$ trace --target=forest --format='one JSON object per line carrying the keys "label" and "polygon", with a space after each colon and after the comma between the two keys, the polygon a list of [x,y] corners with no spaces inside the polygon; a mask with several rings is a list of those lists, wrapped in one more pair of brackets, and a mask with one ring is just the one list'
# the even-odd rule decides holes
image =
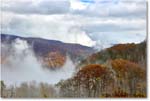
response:
{"label": "forest", "polygon": [[146,67],[146,43],[144,40],[144,42],[137,44],[122,44],[116,45],[98,52],[91,55],[79,62],[79,64],[75,67],[76,69],[74,75],[68,79],[63,80],[63,79],[56,84],[42,83],[37,83],[36,81],[28,82],[24,82],[22,83],[18,86],[15,85],[7,86],[4,81],[1,81],[1,97],[6,98],[108,98],[106,97],[116,98],[120,97],[123,98],[127,97],[131,98],[138,97],[143,98],[147,97],[147,81],[146,74],[147,76]]}

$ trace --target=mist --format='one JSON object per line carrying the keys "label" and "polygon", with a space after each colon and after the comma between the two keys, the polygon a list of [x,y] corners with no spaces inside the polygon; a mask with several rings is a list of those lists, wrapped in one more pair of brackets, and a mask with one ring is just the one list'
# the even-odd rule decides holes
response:
{"label": "mist", "polygon": [[[38,83],[43,82],[51,84],[55,84],[59,82],[60,80],[64,80],[70,78],[73,74],[75,70],[75,65],[71,60],[69,56],[68,55],[65,63],[63,67],[62,65],[62,68],[54,70],[48,69],[43,67],[43,66],[39,60],[37,60],[36,55],[35,57],[33,50],[32,52],[32,47],[29,46],[25,40],[17,39],[10,45],[2,44],[2,53],[1,57],[5,60],[2,64],[1,62],[1,80],[3,80],[4,81],[6,85],[19,85],[24,82],[30,82],[35,81]],[[3,58],[4,56],[5,58],[5,59]]]}

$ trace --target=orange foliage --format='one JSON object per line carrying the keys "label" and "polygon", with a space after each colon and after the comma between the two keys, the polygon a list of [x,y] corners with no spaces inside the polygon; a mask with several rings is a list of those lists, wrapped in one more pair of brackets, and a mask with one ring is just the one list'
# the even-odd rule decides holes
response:
{"label": "orange foliage", "polygon": [[127,60],[120,59],[116,59],[111,61],[112,67],[114,70],[123,74],[126,73],[133,73],[139,77],[144,78],[145,78],[146,74],[146,71],[137,64],[129,61]]}
{"label": "orange foliage", "polygon": [[66,60],[66,57],[61,54],[62,53],[56,52],[50,52],[44,59],[44,64],[49,67],[59,67],[63,66]]}
{"label": "orange foliage", "polygon": [[105,67],[101,65],[95,64],[91,64],[89,65],[88,65],[84,67],[77,73],[77,77],[82,78],[86,78],[87,79],[92,78],[96,77],[95,78],[99,77],[107,72],[106,67]]}

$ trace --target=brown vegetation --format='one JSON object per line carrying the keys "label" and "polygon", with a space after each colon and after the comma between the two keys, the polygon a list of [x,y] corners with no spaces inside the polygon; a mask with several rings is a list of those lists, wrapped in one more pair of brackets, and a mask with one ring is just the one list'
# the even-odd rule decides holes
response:
{"label": "brown vegetation", "polygon": [[45,56],[43,61],[45,62],[43,63],[46,67],[53,68],[59,68],[63,66],[66,60],[66,56],[65,56],[58,52],[52,52],[48,53],[46,57]]}

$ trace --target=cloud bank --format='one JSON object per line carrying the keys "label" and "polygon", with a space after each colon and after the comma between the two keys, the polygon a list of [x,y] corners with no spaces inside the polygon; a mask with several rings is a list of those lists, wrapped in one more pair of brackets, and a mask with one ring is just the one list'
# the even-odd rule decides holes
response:
{"label": "cloud bank", "polygon": [[[1,33],[11,34],[29,37],[40,37],[48,39],[59,40],[64,42],[73,43],[77,43],[88,46],[96,46],[99,41],[103,41],[102,35],[107,36],[113,36],[113,33],[116,33],[117,37],[115,41],[119,43],[121,39],[126,40],[125,42],[139,42],[143,41],[144,36],[146,39],[146,0],[89,0],[12,0],[2,0],[2,7],[1,5],[2,13],[2,26]],[[129,37],[123,37],[126,36],[131,36],[135,37],[139,37],[138,40],[129,40]],[[141,33],[143,37],[141,37],[140,37]],[[107,40],[111,43],[111,40]]]}

